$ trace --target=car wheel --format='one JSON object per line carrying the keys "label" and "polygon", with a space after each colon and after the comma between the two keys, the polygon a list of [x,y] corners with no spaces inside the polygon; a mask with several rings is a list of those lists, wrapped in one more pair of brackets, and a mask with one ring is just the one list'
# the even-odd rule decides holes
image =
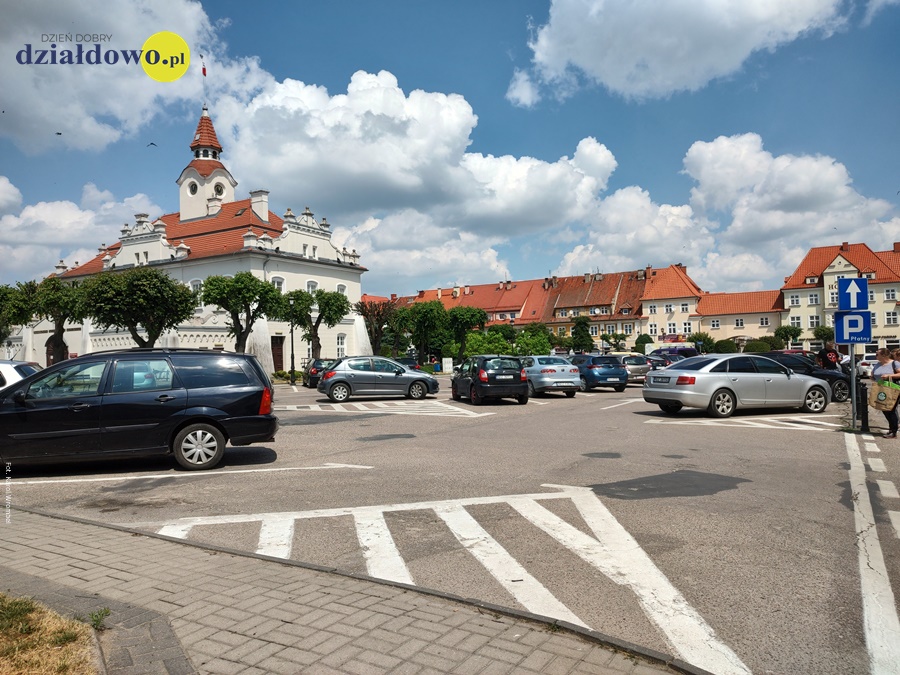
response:
{"label": "car wheel", "polygon": [[457,390],[457,386],[454,381],[451,385],[451,397],[454,401],[458,401],[462,398]]}
{"label": "car wheel", "polygon": [[821,413],[827,408],[828,400],[825,390],[817,386],[812,388],[807,393],[801,410],[808,413]]}
{"label": "car wheel", "polygon": [[536,396],[536,391],[532,381],[530,379],[528,382],[528,395],[532,397]]}
{"label": "car wheel", "polygon": [[471,388],[469,398],[472,404],[477,406],[482,405],[483,399],[478,396],[475,386],[473,385]]}
{"label": "car wheel", "polygon": [[219,463],[223,457],[226,442],[223,434],[219,429],[208,424],[199,423],[187,426],[178,433],[172,445],[173,452],[178,463],[184,468],[190,470],[198,470],[211,469]]}
{"label": "car wheel", "polygon": [[677,414],[683,407],[681,403],[667,403],[663,404],[659,404],[660,409],[665,413],[670,415]]}
{"label": "car wheel", "polygon": [[729,417],[734,413],[736,402],[734,394],[730,391],[726,389],[720,389],[713,394],[708,409],[710,414],[715,417],[724,418]]}
{"label": "car wheel", "polygon": [[585,392],[589,390],[585,376],[581,376],[580,381],[580,391]]}
{"label": "car wheel", "polygon": [[425,398],[427,394],[427,389],[423,382],[413,382],[410,386],[408,393],[409,397],[415,400],[420,400]]}
{"label": "car wheel", "polygon": [[832,388],[833,400],[837,402],[846,402],[850,396],[849,384],[842,380],[838,380],[834,382]]}
{"label": "car wheel", "polygon": [[617,385],[619,386],[615,386],[614,389],[617,392],[622,392],[626,389],[626,385]]}
{"label": "car wheel", "polygon": [[517,402],[522,405],[524,405],[528,403],[529,397],[527,394],[523,394],[516,397]]}
{"label": "car wheel", "polygon": [[350,387],[344,383],[336,383],[328,393],[329,398],[333,401],[338,403],[343,402],[349,399],[351,395]]}
{"label": "car wheel", "polygon": [[576,393],[575,391],[566,391],[565,393],[566,397],[571,398],[575,397]]}

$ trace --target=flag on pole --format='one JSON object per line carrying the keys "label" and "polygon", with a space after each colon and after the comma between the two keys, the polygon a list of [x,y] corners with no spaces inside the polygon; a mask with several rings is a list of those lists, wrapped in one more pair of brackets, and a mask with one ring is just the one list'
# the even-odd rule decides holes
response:
{"label": "flag on pole", "polygon": [[204,58],[202,54],[200,55],[201,59],[202,73],[203,77],[206,77],[207,74],[206,69]]}

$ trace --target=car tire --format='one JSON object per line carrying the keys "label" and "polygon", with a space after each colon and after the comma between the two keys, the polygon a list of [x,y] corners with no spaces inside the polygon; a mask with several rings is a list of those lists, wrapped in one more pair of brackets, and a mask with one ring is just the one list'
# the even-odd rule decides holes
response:
{"label": "car tire", "polygon": [[832,386],[832,394],[834,402],[846,402],[850,397],[850,392],[849,385],[842,380],[836,380]]}
{"label": "car tire", "polygon": [[339,403],[347,401],[351,395],[351,391],[349,385],[342,383],[337,383],[332,386],[328,393],[329,399],[334,402]]}
{"label": "car tire", "polygon": [[538,394],[537,393],[534,386],[532,381],[528,379],[528,395],[532,397],[536,396]]}
{"label": "car tire", "polygon": [[523,394],[516,397],[517,402],[521,405],[524,405],[528,403],[529,397],[527,394]]}
{"label": "car tire", "polygon": [[478,396],[475,386],[473,385],[470,390],[469,398],[472,405],[479,406],[483,404],[483,399]]}
{"label": "car tire", "polygon": [[824,412],[828,404],[828,397],[824,389],[815,385],[807,393],[804,399],[802,410],[807,413],[820,413]]}
{"label": "car tire", "polygon": [[720,389],[715,392],[711,398],[708,408],[709,415],[719,418],[726,418],[731,416],[734,412],[736,405],[735,395],[729,389]]}
{"label": "car tire", "polygon": [[665,413],[671,415],[677,414],[682,409],[683,405],[677,402],[675,403],[669,403],[659,404],[659,408]]}
{"label": "car tire", "polygon": [[565,393],[566,397],[570,398],[574,398],[576,396],[576,392],[574,391],[566,391]]}
{"label": "car tire", "polygon": [[226,443],[223,433],[217,428],[211,425],[203,423],[196,423],[184,427],[176,436],[172,444],[173,453],[177,462],[184,468],[190,470],[202,470],[214,468],[222,460]]}
{"label": "car tire", "polygon": [[589,391],[590,387],[588,385],[585,377],[581,375],[580,382],[580,391],[585,392]]}
{"label": "car tire", "polygon": [[411,384],[408,391],[409,398],[416,400],[421,400],[425,398],[427,394],[427,387],[423,382],[417,381]]}
{"label": "car tire", "polygon": [[451,397],[453,401],[458,401],[462,398],[457,389],[456,383],[455,382],[451,384]]}
{"label": "car tire", "polygon": [[620,393],[624,391],[626,389],[626,385],[617,385],[619,386],[615,386],[614,389],[615,391]]}

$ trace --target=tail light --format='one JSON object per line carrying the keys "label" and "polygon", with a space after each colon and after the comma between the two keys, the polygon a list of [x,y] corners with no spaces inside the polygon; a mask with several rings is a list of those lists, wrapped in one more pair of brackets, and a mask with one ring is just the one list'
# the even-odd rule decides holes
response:
{"label": "tail light", "polygon": [[319,372],[318,371],[314,366],[310,371],[310,375],[315,375]]}
{"label": "tail light", "polygon": [[569,372],[573,373],[577,373],[579,372],[578,368],[573,368],[569,370],[571,371]]}
{"label": "tail light", "polygon": [[478,377],[481,382],[487,382],[488,378],[487,374],[485,370],[481,369],[480,371],[479,369]]}
{"label": "tail light", "polygon": [[272,392],[269,387],[265,387],[263,391],[258,414],[263,415],[271,414],[273,401]]}
{"label": "tail light", "polygon": [[523,368],[520,373],[520,380],[524,382],[527,381],[527,377],[525,369]]}
{"label": "tail light", "polygon": [[592,370],[601,369],[601,366],[597,365],[591,365],[587,367],[587,369]]}
{"label": "tail light", "polygon": [[677,378],[676,385],[693,385],[697,382],[695,376],[688,376],[682,375]]}
{"label": "tail light", "polygon": [[545,368],[540,371],[541,374],[555,373],[558,372],[554,369],[550,368]]}
{"label": "tail light", "polygon": [[332,370],[331,371],[327,371],[322,375],[321,380],[326,381],[336,375],[336,371]]}

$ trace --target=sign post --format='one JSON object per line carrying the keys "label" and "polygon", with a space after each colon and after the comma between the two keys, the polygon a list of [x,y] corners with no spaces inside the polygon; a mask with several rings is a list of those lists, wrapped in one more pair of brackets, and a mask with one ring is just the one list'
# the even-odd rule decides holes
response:
{"label": "sign post", "polygon": [[866,344],[872,341],[871,320],[868,310],[868,279],[864,278],[838,279],[838,310],[835,314],[835,343],[849,345],[851,374],[851,429],[855,430],[858,407],[860,403],[857,399],[855,348],[856,343]]}

